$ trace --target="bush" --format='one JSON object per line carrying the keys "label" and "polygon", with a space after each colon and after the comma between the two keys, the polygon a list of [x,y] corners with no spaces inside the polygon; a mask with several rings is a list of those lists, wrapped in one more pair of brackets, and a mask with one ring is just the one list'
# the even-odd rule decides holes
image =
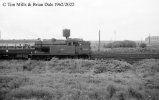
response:
{"label": "bush", "polygon": [[146,43],[141,43],[139,46],[142,48],[146,48]]}
{"label": "bush", "polygon": [[102,63],[97,64],[95,67],[94,73],[102,73],[110,71],[111,72],[124,72],[130,70],[132,70],[132,65],[131,65],[128,63],[123,61],[113,60],[109,60],[107,61],[106,61]]}
{"label": "bush", "polygon": [[124,41],[123,42],[123,47],[133,47],[131,48],[136,47],[136,43],[133,41],[126,40]]}
{"label": "bush", "polygon": [[112,43],[108,43],[107,46],[103,46],[106,48],[106,47],[109,48],[118,48],[122,47],[127,48],[132,48],[136,47],[136,43],[133,41],[126,40],[124,41],[116,41]]}
{"label": "bush", "polygon": [[113,43],[109,43],[106,45],[104,45],[104,48],[112,48],[113,47]]}

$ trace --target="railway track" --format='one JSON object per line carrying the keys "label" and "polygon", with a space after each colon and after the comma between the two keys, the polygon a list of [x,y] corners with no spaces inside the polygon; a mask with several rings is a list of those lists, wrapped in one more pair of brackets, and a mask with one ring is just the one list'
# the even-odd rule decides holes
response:
{"label": "railway track", "polygon": [[129,63],[133,63],[137,61],[139,61],[145,59],[159,59],[159,53],[131,53],[133,54],[127,53],[121,53],[123,54],[119,53],[121,54],[117,53],[110,53],[108,54],[94,54],[90,57],[93,59],[113,59],[127,61]]}
{"label": "railway track", "polygon": [[[112,59],[125,61],[129,63],[133,63],[144,59],[159,59],[159,53],[95,53],[97,54],[93,53],[90,58],[92,60],[99,60],[104,59],[102,60],[108,59]],[[4,58],[7,59],[12,59],[10,58]],[[23,58],[16,58],[18,59],[22,59]],[[0,59],[0,60],[4,60],[5,59]],[[28,59],[23,59],[25,60],[26,60]],[[85,57],[84,59],[86,59]]]}

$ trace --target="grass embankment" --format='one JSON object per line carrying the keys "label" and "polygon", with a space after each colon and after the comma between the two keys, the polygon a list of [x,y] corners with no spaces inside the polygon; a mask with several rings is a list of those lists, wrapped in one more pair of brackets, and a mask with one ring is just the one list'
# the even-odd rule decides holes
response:
{"label": "grass embankment", "polygon": [[26,61],[17,60],[5,61],[0,61],[0,100],[159,100],[159,60],[152,59],[148,60],[144,60],[136,63],[132,65],[127,63],[128,62],[113,60],[91,60],[71,59],[59,60],[55,58],[50,61],[34,61],[30,60]]}

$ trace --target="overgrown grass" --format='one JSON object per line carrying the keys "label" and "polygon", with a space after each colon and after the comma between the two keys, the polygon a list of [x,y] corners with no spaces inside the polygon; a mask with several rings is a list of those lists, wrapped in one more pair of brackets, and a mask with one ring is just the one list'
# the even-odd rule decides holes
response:
{"label": "overgrown grass", "polygon": [[16,88],[10,91],[7,95],[6,99],[10,100],[13,99],[13,100],[17,99],[21,99],[23,98],[28,99],[35,98],[45,100],[49,100],[54,99],[58,95],[54,94],[57,93],[53,90],[49,88],[45,87],[28,86],[23,86],[25,87]]}
{"label": "overgrown grass", "polygon": [[18,88],[23,85],[28,84],[30,83],[28,83],[29,79],[28,78],[20,76],[9,76],[11,75],[7,76],[2,76],[1,74],[0,79],[0,100],[5,98],[6,96],[5,95],[12,90],[16,88]]}
{"label": "overgrown grass", "polygon": [[123,61],[113,60],[94,60],[72,59],[68,59],[60,60],[56,58],[51,59],[53,60],[47,61],[38,61],[30,60],[26,61],[18,60],[4,61],[0,61],[0,72],[1,70],[0,77],[0,100],[158,100],[159,98],[159,77],[158,70],[159,60],[152,59],[140,61],[132,65],[128,63]]}
{"label": "overgrown grass", "polygon": [[56,72],[58,71],[70,73],[82,73],[90,71],[90,70],[94,64],[94,63],[93,61],[78,59],[73,60],[71,59],[62,60],[56,61],[58,60],[54,58],[53,60],[52,58],[52,60],[48,62],[49,68],[52,72]]}

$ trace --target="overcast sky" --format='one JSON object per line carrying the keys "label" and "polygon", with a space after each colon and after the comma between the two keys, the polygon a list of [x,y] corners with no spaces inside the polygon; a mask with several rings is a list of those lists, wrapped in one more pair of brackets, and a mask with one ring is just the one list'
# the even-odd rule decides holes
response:
{"label": "overcast sky", "polygon": [[[49,38],[53,38],[64,39],[62,36],[62,29],[67,28],[71,29],[71,38],[82,38],[86,40],[98,40],[98,34],[99,28],[101,31],[101,40],[144,40],[149,34],[154,35],[159,35],[159,0],[49,0],[0,0],[0,27],[1,35],[2,39],[32,39],[43,38],[41,39]],[[49,2],[55,3],[56,2],[74,2],[76,6],[70,7],[45,7],[47,6],[41,7],[5,7],[1,5],[8,2],[15,3],[19,2],[23,2],[27,3],[32,2],[40,3]]]}

